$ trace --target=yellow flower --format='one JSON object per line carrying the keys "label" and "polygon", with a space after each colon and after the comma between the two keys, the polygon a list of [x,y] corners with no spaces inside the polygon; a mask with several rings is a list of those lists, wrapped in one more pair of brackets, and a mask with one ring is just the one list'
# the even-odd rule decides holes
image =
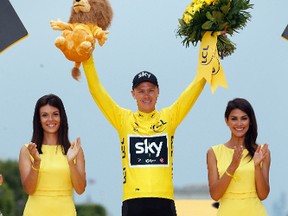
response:
{"label": "yellow flower", "polygon": [[193,11],[194,13],[198,11],[202,8],[203,4],[201,3],[197,3],[199,4],[194,4],[194,8]]}
{"label": "yellow flower", "polygon": [[190,22],[193,17],[193,15],[197,12],[202,9],[204,4],[211,5],[213,2],[213,4],[218,0],[194,0],[193,2],[188,5],[183,14],[183,20],[187,25]]}
{"label": "yellow flower", "polygon": [[215,0],[204,0],[207,5],[211,5],[213,2],[213,4],[217,1]]}
{"label": "yellow flower", "polygon": [[192,6],[190,4],[186,9],[184,13],[189,12],[187,13],[192,13]]}
{"label": "yellow flower", "polygon": [[[184,13],[183,16],[183,18],[182,18],[185,23],[188,24],[190,22],[191,18],[191,16],[188,14]],[[190,16],[190,18],[188,17]]]}
{"label": "yellow flower", "polygon": [[192,18],[191,16],[193,8],[192,10],[192,8],[191,3],[185,10],[185,12],[183,14],[183,20],[187,25],[189,23]]}

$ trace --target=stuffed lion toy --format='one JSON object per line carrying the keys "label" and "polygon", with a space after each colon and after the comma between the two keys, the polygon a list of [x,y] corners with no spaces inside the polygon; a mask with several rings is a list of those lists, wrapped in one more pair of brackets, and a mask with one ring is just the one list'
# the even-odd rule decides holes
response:
{"label": "stuffed lion toy", "polygon": [[63,22],[58,19],[57,21],[49,21],[53,30],[62,30],[62,35],[56,38],[55,42],[55,46],[59,48],[63,53],[68,60],[75,62],[75,64],[72,70],[72,77],[77,80],[79,80],[80,74],[80,69],[81,62],[88,60],[92,53],[95,47],[96,39],[101,47],[107,39],[106,35],[110,32],[106,30],[111,24],[113,13],[112,9],[108,0],[74,0],[73,5],[68,23]]}

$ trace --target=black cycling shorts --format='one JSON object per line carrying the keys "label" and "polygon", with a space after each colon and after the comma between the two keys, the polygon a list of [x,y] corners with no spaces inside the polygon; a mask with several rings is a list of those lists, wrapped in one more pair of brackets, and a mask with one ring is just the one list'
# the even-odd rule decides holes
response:
{"label": "black cycling shorts", "polygon": [[175,203],[174,200],[161,198],[135,198],[137,199],[133,199],[125,200],[122,204],[122,216],[177,216],[176,211]]}

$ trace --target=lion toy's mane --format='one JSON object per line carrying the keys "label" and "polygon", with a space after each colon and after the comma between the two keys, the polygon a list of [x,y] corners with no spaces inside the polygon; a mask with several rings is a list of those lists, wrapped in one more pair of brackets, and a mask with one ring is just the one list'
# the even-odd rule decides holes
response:
{"label": "lion toy's mane", "polygon": [[109,2],[106,0],[89,0],[91,7],[90,11],[85,13],[76,13],[72,7],[71,12],[70,18],[68,22],[71,23],[76,23],[93,24],[98,26],[104,30],[106,30],[111,24],[112,19],[113,15],[112,9]]}

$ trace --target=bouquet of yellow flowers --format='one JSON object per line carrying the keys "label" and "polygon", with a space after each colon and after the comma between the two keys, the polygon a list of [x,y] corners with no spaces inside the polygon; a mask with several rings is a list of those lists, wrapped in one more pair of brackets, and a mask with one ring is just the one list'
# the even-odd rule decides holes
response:
{"label": "bouquet of yellow flowers", "polygon": [[221,32],[217,38],[217,47],[220,58],[223,58],[232,54],[236,48],[236,44],[231,41],[227,36],[228,33],[231,36],[240,29],[244,28],[251,17],[250,13],[246,10],[253,8],[253,4],[250,4],[250,0],[194,0],[188,6],[185,11],[181,19],[179,19],[179,26],[177,31],[177,35],[184,38],[182,42],[187,48],[191,42],[195,47],[202,38],[206,31],[211,31],[212,33],[217,32]]}

